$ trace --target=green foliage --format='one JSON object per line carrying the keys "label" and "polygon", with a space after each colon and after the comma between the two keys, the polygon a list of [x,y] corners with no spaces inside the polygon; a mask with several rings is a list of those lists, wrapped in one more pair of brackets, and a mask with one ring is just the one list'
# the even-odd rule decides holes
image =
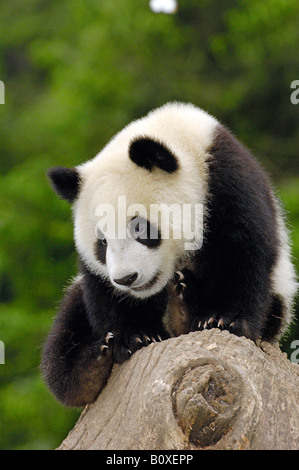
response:
{"label": "green foliage", "polygon": [[[53,165],[73,166],[95,155],[111,137],[127,123],[169,100],[189,101],[206,109],[224,122],[259,156],[279,187],[291,222],[295,258],[299,256],[299,201],[298,186],[299,108],[290,103],[290,83],[299,77],[298,34],[299,6],[297,0],[222,0],[180,0],[177,15],[153,14],[146,0],[94,0],[63,2],[56,0],[15,0],[1,3],[0,79],[5,83],[6,105],[0,105],[0,142],[2,153],[0,168],[0,227],[2,248],[0,254],[0,338],[6,345],[6,365],[0,365],[0,380],[1,448],[55,448],[69,429],[79,412],[67,410],[57,404],[42,384],[39,371],[40,349],[51,323],[57,303],[69,278],[77,272],[72,236],[71,213],[67,203],[56,199],[48,185],[45,174],[47,168]],[[290,338],[298,338],[299,328],[295,326],[282,345],[289,352]]]}

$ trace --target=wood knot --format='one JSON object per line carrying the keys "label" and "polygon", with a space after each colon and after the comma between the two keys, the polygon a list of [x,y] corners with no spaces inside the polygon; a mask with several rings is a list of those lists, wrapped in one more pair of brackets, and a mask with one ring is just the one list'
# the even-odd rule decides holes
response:
{"label": "wood knot", "polygon": [[186,371],[184,375],[178,380],[173,389],[172,395],[174,412],[179,424],[190,443],[200,447],[204,447],[213,445],[229,432],[232,427],[232,423],[241,405],[242,389],[243,387],[241,378],[235,371],[229,370],[220,365],[206,364]]}

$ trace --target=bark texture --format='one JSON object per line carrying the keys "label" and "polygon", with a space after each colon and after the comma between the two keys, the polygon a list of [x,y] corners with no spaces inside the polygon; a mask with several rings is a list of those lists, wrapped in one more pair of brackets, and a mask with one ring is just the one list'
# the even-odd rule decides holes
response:
{"label": "bark texture", "polygon": [[251,341],[216,329],[179,336],[160,343],[152,344],[134,354],[130,360],[121,365],[115,365],[108,383],[94,404],[86,406],[77,423],[59,448],[63,450],[74,449],[130,450],[148,449],[153,450],[236,449],[299,449],[299,366],[291,363],[278,347],[263,342],[260,348]]}

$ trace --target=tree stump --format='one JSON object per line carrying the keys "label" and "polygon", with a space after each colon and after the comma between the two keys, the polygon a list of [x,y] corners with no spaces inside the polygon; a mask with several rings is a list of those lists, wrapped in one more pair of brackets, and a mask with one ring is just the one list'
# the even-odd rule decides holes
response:
{"label": "tree stump", "polygon": [[291,363],[275,344],[261,343],[261,348],[244,337],[240,338],[225,331],[213,329],[188,334],[150,345],[135,353],[128,361],[121,365],[114,365],[110,379],[94,404],[85,408],[74,428],[58,449],[145,450],[247,449],[299,449],[299,366]]}

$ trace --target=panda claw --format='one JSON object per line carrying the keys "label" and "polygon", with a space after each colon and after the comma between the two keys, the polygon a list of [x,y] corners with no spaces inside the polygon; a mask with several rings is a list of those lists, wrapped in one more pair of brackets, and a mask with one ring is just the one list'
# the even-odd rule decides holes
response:
{"label": "panda claw", "polygon": [[147,344],[151,342],[151,339],[146,335],[144,335],[144,339]]}
{"label": "panda claw", "polygon": [[181,297],[183,292],[186,288],[186,284],[184,283],[179,282],[176,286],[176,290],[179,297],[180,299]]}
{"label": "panda claw", "polygon": [[106,336],[105,337],[105,342],[108,344],[111,339],[113,339],[114,336],[112,332],[108,332]]}
{"label": "panda claw", "polygon": [[106,354],[108,350],[108,346],[106,345],[101,345],[100,347],[101,355],[106,355]]}
{"label": "panda claw", "polygon": [[158,340],[161,342],[163,341],[160,335],[157,335]]}
{"label": "panda claw", "polygon": [[177,278],[178,281],[182,281],[184,278],[184,276],[182,272],[181,271],[177,271],[175,274]]}
{"label": "panda claw", "polygon": [[[206,319],[208,320],[199,320],[197,326],[197,330],[203,331],[202,330],[217,328],[221,330],[227,330],[231,332],[235,332],[239,328],[239,324],[237,319],[230,318],[228,322],[226,318],[221,317],[219,318],[216,314]],[[196,331],[196,327],[195,325],[195,329]],[[190,330],[193,331],[195,330]]]}

